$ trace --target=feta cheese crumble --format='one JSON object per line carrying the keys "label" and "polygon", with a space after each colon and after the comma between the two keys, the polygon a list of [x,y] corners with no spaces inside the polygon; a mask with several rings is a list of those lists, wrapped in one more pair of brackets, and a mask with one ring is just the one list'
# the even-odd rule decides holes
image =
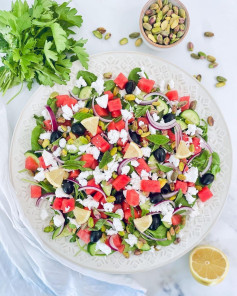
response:
{"label": "feta cheese crumble", "polygon": [[115,230],[119,232],[119,231],[123,231],[124,230],[123,227],[121,220],[118,218],[113,218],[113,225],[115,229]]}
{"label": "feta cheese crumble", "polygon": [[69,197],[69,195],[64,192],[62,188],[63,187],[60,187],[56,189],[55,192],[55,196],[58,198]]}
{"label": "feta cheese crumble", "polygon": [[152,116],[155,122],[156,121],[157,121],[161,118],[155,113],[153,113]]}
{"label": "feta cheese crumble", "polygon": [[102,75],[98,76],[97,80],[91,84],[91,87],[95,89],[98,94],[101,95],[104,90],[104,81],[102,77]]}
{"label": "feta cheese crumble", "polygon": [[47,132],[40,134],[40,137],[39,138],[43,140],[46,139],[48,139],[49,141],[51,134],[51,132]]}
{"label": "feta cheese crumble", "polygon": [[54,223],[56,227],[61,227],[59,226],[63,225],[64,221],[65,221],[64,217],[61,215],[55,215],[53,218]]}
{"label": "feta cheese crumble", "polygon": [[59,141],[59,145],[62,149],[63,148],[66,146],[66,139],[65,138],[61,138]]}
{"label": "feta cheese crumble", "polygon": [[172,223],[171,220],[173,212],[174,209],[170,203],[161,203],[157,205],[152,205],[150,209],[150,212],[160,212],[163,216],[163,218],[161,220],[170,224]]}
{"label": "feta cheese crumble", "polygon": [[97,160],[99,158],[100,152],[98,148],[94,146],[89,146],[91,147],[88,147],[86,151],[88,155],[89,154],[92,154],[95,160],[96,159]]}
{"label": "feta cheese crumble", "polygon": [[136,85],[136,87],[133,93],[136,97],[138,95],[142,92],[141,91]]}
{"label": "feta cheese crumble", "polygon": [[67,144],[66,147],[68,151],[72,152],[76,152],[77,151],[77,147],[76,146],[72,144],[72,145]]}
{"label": "feta cheese crumble", "polygon": [[139,164],[137,160],[133,160],[129,163],[134,167],[138,167],[139,165]]}
{"label": "feta cheese crumble", "polygon": [[108,101],[108,94],[106,94],[100,97],[96,98],[97,103],[100,107],[105,109],[106,107],[107,109]]}
{"label": "feta cheese crumble", "polygon": [[115,213],[119,215],[121,217],[118,219],[123,220],[124,216],[124,213],[122,209],[118,209],[118,211],[117,209]]}
{"label": "feta cheese crumble", "polygon": [[150,124],[149,126],[149,130],[151,134],[156,134],[156,129],[151,126]]}
{"label": "feta cheese crumble", "polygon": [[45,173],[43,169],[41,169],[36,175],[35,173],[34,179],[39,182],[43,181],[45,178]]}
{"label": "feta cheese crumble", "polygon": [[71,119],[73,116],[73,112],[71,108],[67,105],[63,105],[65,106],[62,106],[62,110],[63,112],[62,116],[67,120],[71,120]]}
{"label": "feta cheese crumble", "polygon": [[53,153],[53,154],[55,157],[59,157],[61,154],[61,149],[59,146]]}
{"label": "feta cheese crumble", "polygon": [[78,88],[85,87],[87,86],[87,84],[83,77],[81,75],[78,80],[75,82],[77,83],[75,83]]}
{"label": "feta cheese crumble", "polygon": [[120,133],[120,137],[123,144],[125,144],[125,143],[128,139],[128,132],[124,129],[122,129]]}
{"label": "feta cheese crumble", "polygon": [[186,132],[186,134],[191,136],[195,135],[196,131],[196,127],[197,128],[195,124],[188,124],[188,128]]}
{"label": "feta cheese crumble", "polygon": [[128,166],[124,166],[123,165],[121,174],[123,175],[127,175],[129,172],[130,171],[130,167]]}
{"label": "feta cheese crumble", "polygon": [[168,84],[170,88],[170,89],[174,89],[175,83],[174,85],[174,81],[172,78],[168,83]]}
{"label": "feta cheese crumble", "polygon": [[127,239],[123,239],[132,247],[136,244],[137,244],[138,240],[136,236],[132,234],[128,234],[128,238]]}
{"label": "feta cheese crumble", "polygon": [[109,255],[111,252],[112,251],[110,247],[104,243],[103,244],[100,240],[96,243],[96,247],[95,249],[96,251],[99,250],[107,255]]}
{"label": "feta cheese crumble", "polygon": [[120,132],[116,130],[111,130],[108,132],[108,136],[109,142],[110,144],[114,144],[117,143],[118,139],[119,141],[120,136]]}
{"label": "feta cheese crumble", "polygon": [[45,150],[44,150],[42,154],[42,156],[44,160],[46,166],[48,166],[53,165],[51,166],[57,167],[57,163],[52,154],[49,152]]}
{"label": "feta cheese crumble", "polygon": [[143,154],[144,157],[150,157],[151,153],[151,148],[147,146],[148,147],[142,147],[141,150]]}
{"label": "feta cheese crumble", "polygon": [[98,208],[99,204],[99,202],[95,201],[92,196],[89,195],[86,199],[82,200],[81,199],[77,199],[77,201],[81,203],[84,207],[88,207],[91,211],[92,208]]}
{"label": "feta cheese crumble", "polygon": [[198,177],[198,169],[195,167],[191,167],[188,171],[183,174],[186,176],[186,180],[184,181],[189,182],[195,183]]}
{"label": "feta cheese crumble", "polygon": [[133,114],[129,111],[126,109],[121,109],[121,111],[122,117],[124,121],[131,119],[133,116]]}
{"label": "feta cheese crumble", "polygon": [[168,162],[172,164],[176,167],[178,167],[180,162],[180,160],[173,155],[171,155],[168,161]]}
{"label": "feta cheese crumble", "polygon": [[114,208],[114,204],[110,203],[104,203],[103,206],[105,211],[108,212],[112,212],[113,208]]}

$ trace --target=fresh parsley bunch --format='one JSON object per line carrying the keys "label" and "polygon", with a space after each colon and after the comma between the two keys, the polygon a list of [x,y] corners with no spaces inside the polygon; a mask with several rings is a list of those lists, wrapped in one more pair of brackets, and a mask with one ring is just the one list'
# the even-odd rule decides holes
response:
{"label": "fresh parsley bunch", "polygon": [[70,70],[73,61],[79,60],[86,69],[88,68],[88,55],[84,47],[87,40],[81,39],[77,41],[72,36],[75,32],[72,27],[81,27],[82,19],[75,8],[71,9],[68,5],[70,1],[60,5],[56,2],[52,0],[35,0],[31,8],[26,1],[16,0],[12,5],[11,11],[0,11],[0,52],[6,54],[2,58],[3,65],[0,69],[0,90],[4,95],[9,88],[21,84],[20,90],[10,101],[20,92],[23,86],[23,82],[27,82],[28,89],[31,89],[34,79],[40,84],[52,86],[56,83],[61,84],[65,84],[69,79]]}

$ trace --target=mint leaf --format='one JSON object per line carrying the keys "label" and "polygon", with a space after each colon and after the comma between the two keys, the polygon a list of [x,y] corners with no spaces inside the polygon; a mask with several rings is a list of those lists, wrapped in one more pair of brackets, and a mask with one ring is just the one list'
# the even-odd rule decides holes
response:
{"label": "mint leaf", "polygon": [[31,138],[31,147],[33,151],[34,149],[34,151],[42,149],[42,147],[38,142],[40,134],[44,132],[44,130],[41,125],[37,125],[32,131]]}
{"label": "mint leaf", "polygon": [[[82,167],[84,166],[83,165],[86,163],[84,161],[74,160],[67,160],[67,162],[66,160],[62,166],[63,168],[71,170],[76,170],[78,169],[83,171],[84,170],[86,169]],[[89,170],[88,168],[87,170]]]}
{"label": "mint leaf", "polygon": [[213,156],[212,161],[212,162],[210,170],[213,175],[216,176],[217,173],[220,172],[221,168],[220,170],[220,159],[218,153],[214,152],[213,151],[212,158]]}
{"label": "mint leaf", "polygon": [[121,218],[119,214],[107,212],[104,212],[106,215],[114,218]]}
{"label": "mint leaf", "polygon": [[109,151],[106,151],[103,156],[100,163],[99,164],[99,168],[101,169],[106,165],[113,160],[113,158],[110,153]]}
{"label": "mint leaf", "polygon": [[149,105],[146,106],[138,105],[136,106],[135,107],[135,114],[134,112],[135,118],[139,118],[145,115],[147,110],[149,109]]}
{"label": "mint leaf", "polygon": [[198,156],[192,160],[192,165],[198,168],[199,171],[203,171],[206,167],[208,163],[209,158],[210,156],[208,151],[207,150],[203,150],[203,152]]}
{"label": "mint leaf", "polygon": [[112,91],[114,89],[115,85],[114,81],[112,80],[107,80],[106,82],[105,80],[104,87],[105,87],[104,91]]}
{"label": "mint leaf", "polygon": [[166,144],[170,141],[169,138],[165,137],[167,136],[159,135],[149,135],[147,138],[149,141],[157,145],[162,145]]}
{"label": "mint leaf", "polygon": [[139,74],[136,73],[141,72],[141,68],[137,68],[139,67],[135,68],[132,70],[131,71],[128,76],[128,80],[132,80],[136,82],[137,84],[138,82],[138,81],[140,78]]}
{"label": "mint leaf", "polygon": [[76,120],[80,122],[85,119],[88,118],[93,117],[93,115],[89,113],[79,112],[80,113],[75,113],[73,116]]}
{"label": "mint leaf", "polygon": [[166,173],[172,170],[173,170],[173,169],[164,165],[162,165],[158,163],[157,164],[157,165],[160,171],[162,171]]}
{"label": "mint leaf", "polygon": [[79,71],[77,75],[77,79],[79,79],[81,77],[85,80],[88,86],[91,86],[92,82],[95,82],[97,80],[97,76],[94,74],[88,71]]}

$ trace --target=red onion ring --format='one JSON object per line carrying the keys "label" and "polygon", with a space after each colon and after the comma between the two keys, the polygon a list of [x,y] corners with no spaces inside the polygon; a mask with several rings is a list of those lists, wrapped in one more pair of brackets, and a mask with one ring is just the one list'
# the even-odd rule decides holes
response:
{"label": "red onion ring", "polygon": [[55,193],[47,193],[43,195],[36,200],[36,206],[38,207],[41,201],[47,198],[47,197],[51,197],[55,196]]}
{"label": "red onion ring", "polygon": [[118,251],[118,249],[115,245],[113,241],[113,239],[115,235],[111,235],[113,236],[110,236],[109,241],[108,241],[110,246],[112,250],[117,251]]}
{"label": "red onion ring", "polygon": [[166,238],[162,238],[164,239],[160,238],[160,239],[152,237],[152,236],[146,234],[139,231],[141,234],[150,239],[156,241],[164,241],[168,239]]}
{"label": "red onion ring", "polygon": [[175,209],[173,213],[173,215],[177,214],[178,212],[184,210],[188,211],[192,211],[194,210],[190,207],[186,206],[182,206],[180,207]]}
{"label": "red onion ring", "polygon": [[[78,188],[78,191],[83,191],[89,189],[91,189],[97,191],[101,193],[106,200],[106,195],[103,190],[94,186],[84,186],[80,188]],[[73,182],[75,183],[79,185],[80,185],[78,181],[70,178],[69,178],[65,180]]]}
{"label": "red onion ring", "polygon": [[[60,235],[61,234],[63,230],[65,225],[65,220],[64,223],[59,227],[61,227],[59,232],[56,237]],[[58,210],[53,210],[55,211],[61,216],[64,218],[64,216],[62,212]]]}
{"label": "red onion ring", "polygon": [[197,133],[197,137],[204,143],[202,143],[204,147],[204,149],[208,150],[210,154],[210,155],[207,166],[206,167],[200,174],[201,177],[209,170],[212,163],[212,159],[213,159],[212,155],[213,151],[209,144],[198,134]]}
{"label": "red onion ring", "polygon": [[149,123],[152,127],[156,129],[162,130],[166,129],[165,130],[173,128],[176,124],[176,119],[174,119],[171,121],[167,123],[162,124],[155,121],[154,120],[151,115],[149,111],[147,109],[146,114],[146,116]]}
{"label": "red onion ring", "polygon": [[[150,93],[144,96],[144,100],[141,101],[140,99],[138,103],[137,101],[135,102],[139,105],[143,105],[143,106],[147,105],[151,105],[152,103],[157,101],[159,99],[159,95],[160,96],[164,99],[169,103],[169,101],[168,97],[167,97],[163,94],[159,92],[152,92],[154,93]],[[157,97],[151,100],[147,101],[145,100],[148,98],[152,96],[157,96]]]}
{"label": "red onion ring", "polygon": [[137,157],[133,157],[135,158],[126,159],[122,161],[119,165],[118,170],[117,169],[119,176],[122,172],[122,167],[123,167],[127,164],[133,160],[137,160]]}
{"label": "red onion ring", "polygon": [[89,99],[85,98],[87,99],[82,99],[75,95],[70,91],[69,92],[70,96],[79,101],[85,101]]}
{"label": "red onion ring", "polygon": [[45,107],[47,110],[49,114],[51,120],[52,128],[53,132],[58,130],[58,126],[55,115],[53,111],[50,106],[46,105],[45,106]]}
{"label": "red onion ring", "polygon": [[201,154],[201,152],[198,153],[194,155],[189,159],[187,163],[184,167],[183,171],[181,172],[184,172],[186,168],[186,167],[190,166],[189,165],[192,161],[192,160]]}
{"label": "red onion ring", "polygon": [[98,116],[101,121],[106,122],[108,123],[113,121],[114,120],[106,119],[102,117],[96,112],[94,102],[95,98],[93,98],[92,101],[92,108],[95,115]]}
{"label": "red onion ring", "polygon": [[177,194],[178,193],[178,189],[177,191],[174,191],[166,194],[162,194],[163,198],[166,198],[164,199],[169,198]]}
{"label": "red onion ring", "polygon": [[114,229],[115,229],[113,224],[111,220],[107,220],[107,223]]}
{"label": "red onion ring", "polygon": [[182,138],[182,130],[179,124],[176,122],[176,124],[174,128],[175,130],[175,137],[176,147],[176,151],[177,151],[179,144]]}
{"label": "red onion ring", "polygon": [[175,209],[175,203],[173,201],[169,200],[165,200],[163,201],[162,201],[154,205],[155,206],[159,205],[163,203],[170,203]]}

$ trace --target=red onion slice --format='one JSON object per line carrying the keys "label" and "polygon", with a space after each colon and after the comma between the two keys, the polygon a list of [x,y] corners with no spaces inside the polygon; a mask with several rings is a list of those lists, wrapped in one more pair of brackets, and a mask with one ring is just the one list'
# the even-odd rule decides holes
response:
{"label": "red onion slice", "polygon": [[88,100],[88,98],[84,99],[82,99],[75,95],[70,91],[69,92],[70,96],[79,101],[84,101]]}
{"label": "red onion slice", "polygon": [[166,194],[162,194],[163,198],[166,198],[164,199],[169,198],[177,194],[178,193],[178,189],[177,191],[174,191]]}
{"label": "red onion slice", "polygon": [[113,121],[114,120],[106,119],[102,117],[96,112],[94,102],[95,98],[93,98],[92,101],[92,108],[95,115],[98,116],[101,121],[106,122],[108,123]]}
{"label": "red onion slice", "polygon": [[175,130],[175,137],[176,147],[176,151],[177,151],[179,144],[182,138],[182,130],[179,124],[177,122],[174,128]]}
{"label": "red onion slice", "polygon": [[154,241],[165,241],[168,239],[166,238],[160,238],[160,239],[152,237],[152,236],[146,234],[139,231],[141,234],[150,239]]}
{"label": "red onion slice", "polygon": [[58,126],[55,115],[53,111],[50,106],[46,105],[45,106],[45,107],[47,110],[49,114],[51,119],[52,127],[53,132],[58,130]]}
{"label": "red onion slice", "polygon": [[137,160],[137,157],[133,157],[135,158],[126,159],[122,161],[119,165],[118,170],[118,171],[119,176],[122,172],[122,168],[127,164],[133,160]]}
{"label": "red onion slice", "polygon": [[169,200],[164,200],[154,205],[155,206],[159,205],[163,203],[170,203],[175,209],[175,203],[173,201]]}
{"label": "red onion slice", "polygon": [[110,236],[109,241],[108,241],[111,248],[112,249],[115,251],[118,251],[118,249],[115,245],[113,241],[113,239],[115,235],[111,235],[113,236]]}
{"label": "red onion slice", "polygon": [[173,213],[173,215],[177,214],[179,212],[184,210],[187,211],[193,211],[192,207],[185,206],[181,206],[181,207],[175,209]]}
{"label": "red onion slice", "polygon": [[[64,222],[60,227],[59,233],[58,233],[56,237],[60,235],[61,234],[63,230],[65,225],[65,220]],[[64,218],[64,216],[62,212],[58,210],[53,210],[55,211],[61,216]]]}
{"label": "red onion slice", "polygon": [[190,166],[189,165],[192,161],[192,160],[201,154],[201,152],[198,153],[194,155],[189,159],[187,163],[184,167],[183,172],[185,171],[186,167]]}
{"label": "red onion slice", "polygon": [[55,195],[55,193],[47,193],[43,195],[36,200],[36,206],[38,207],[40,204],[40,202],[48,197],[51,198],[49,197],[54,197]]}
{"label": "red onion slice", "polygon": [[[89,189],[97,191],[101,193],[106,200],[106,195],[103,190],[94,186],[84,186],[80,188],[78,188],[78,191],[83,191]],[[73,182],[75,183],[79,185],[80,185],[78,181],[70,178],[69,178],[65,180]]]}
{"label": "red onion slice", "polygon": [[149,123],[152,127],[156,129],[165,130],[173,128],[176,124],[176,119],[174,119],[171,121],[167,123],[164,123],[162,124],[155,121],[154,120],[151,115],[149,111],[147,109],[146,114],[146,116]]}
{"label": "red onion slice", "polygon": [[201,140],[199,141],[203,143],[200,143],[204,148],[205,149],[209,151],[210,155],[207,166],[206,167],[200,174],[201,177],[209,170],[212,163],[212,159],[213,159],[212,155],[213,151],[209,144],[198,134],[197,133],[197,137]]}
{"label": "red onion slice", "polygon": [[[154,93],[150,93],[144,96],[144,101],[143,101],[138,104],[142,105],[146,105],[151,104],[159,99],[159,96],[163,98],[164,100],[165,98],[165,101],[169,103],[170,102],[167,96],[166,97],[163,93],[159,92],[152,92]],[[148,101],[145,102],[146,99],[150,97],[153,96],[158,96],[152,100]]]}

